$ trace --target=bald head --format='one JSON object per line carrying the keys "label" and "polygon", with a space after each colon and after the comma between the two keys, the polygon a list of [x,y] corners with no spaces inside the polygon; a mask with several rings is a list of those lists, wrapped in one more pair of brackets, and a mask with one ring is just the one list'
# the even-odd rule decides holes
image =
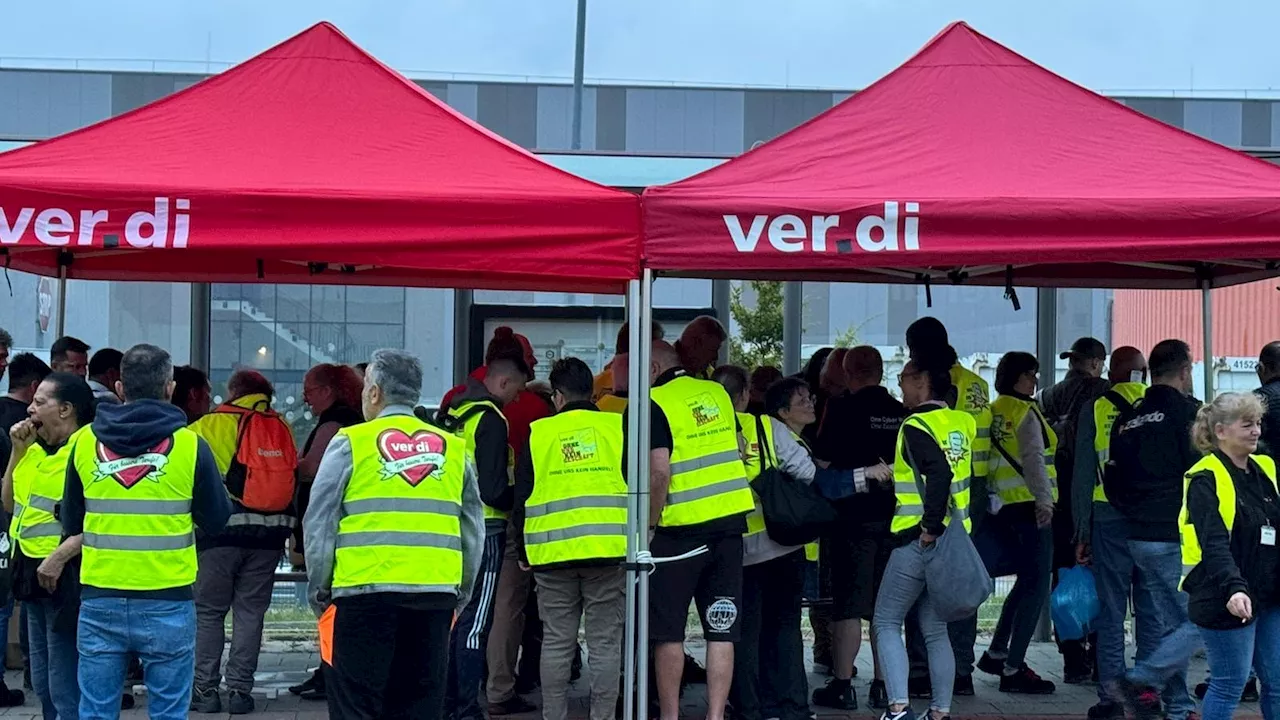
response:
{"label": "bald head", "polygon": [[1142,352],[1133,346],[1123,346],[1115,349],[1111,355],[1108,376],[1109,380],[1114,384],[1133,381],[1134,374],[1137,373],[1141,375],[1143,382],[1147,377],[1147,362]]}
{"label": "bald head", "polygon": [[660,375],[672,369],[681,367],[681,359],[679,354],[672,344],[660,340],[653,342],[651,360],[651,381],[655,379]]}
{"label": "bald head", "polygon": [[696,318],[686,326],[678,342],[678,351],[682,359],[684,367],[691,372],[700,373],[716,363],[721,347],[727,339],[727,332],[718,319],[711,316],[704,315]]}
{"label": "bald head", "polygon": [[622,353],[614,355],[611,365],[611,369],[613,388],[614,392],[626,392],[629,387],[629,353]]}
{"label": "bald head", "polygon": [[879,385],[883,379],[883,358],[877,349],[871,346],[859,346],[850,349],[843,359],[843,368],[845,373],[847,386],[852,392],[865,387]]}

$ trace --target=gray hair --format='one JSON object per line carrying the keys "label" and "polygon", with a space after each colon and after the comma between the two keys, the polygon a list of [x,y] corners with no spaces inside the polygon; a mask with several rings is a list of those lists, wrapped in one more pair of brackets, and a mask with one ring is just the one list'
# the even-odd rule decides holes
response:
{"label": "gray hair", "polygon": [[120,365],[120,378],[125,401],[152,400],[168,401],[167,392],[169,383],[173,380],[173,366],[170,354],[160,347],[148,344],[139,344],[130,348],[123,355]]}
{"label": "gray hair", "polygon": [[1,347],[7,350],[12,348],[13,344],[13,339],[10,333],[4,329],[0,327],[0,347]]}
{"label": "gray hair", "polygon": [[395,349],[379,349],[372,354],[367,370],[369,383],[379,386],[388,404],[415,405],[420,401],[423,378],[422,365],[417,357],[403,350]]}

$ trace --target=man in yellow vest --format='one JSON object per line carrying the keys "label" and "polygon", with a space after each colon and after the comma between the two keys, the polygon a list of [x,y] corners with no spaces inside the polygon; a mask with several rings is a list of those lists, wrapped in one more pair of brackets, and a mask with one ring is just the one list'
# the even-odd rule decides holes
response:
{"label": "man in yellow vest", "polygon": [[130,348],[123,356],[117,390],[125,403],[100,406],[93,424],[77,433],[68,468],[60,515],[65,537],[83,534],[81,573],[82,598],[78,630],[81,717],[118,718],[128,655],[136,654],[145,666],[149,713],[152,718],[187,718],[194,676],[195,616],[192,588],[197,576],[196,528],[209,535],[223,530],[232,509],[213,455],[206,443],[186,428],[186,415],[169,401],[174,387],[172,362],[167,351],[143,343]]}
{"label": "man in yellow vest", "polygon": [[536,575],[538,610],[543,629],[540,669],[544,720],[565,720],[568,715],[567,693],[581,624],[585,624],[584,637],[591,660],[590,717],[594,720],[613,719],[623,656],[626,576],[620,566],[626,555],[627,487],[623,469],[625,434],[620,414],[600,412],[591,401],[591,369],[579,358],[566,358],[555,362],[549,377],[557,414],[534,422],[529,443],[516,463],[515,503],[512,516],[512,539],[523,567],[531,568]]}
{"label": "man in yellow vest", "polygon": [[673,346],[677,352],[682,366],[689,375],[698,379],[709,379],[717,361],[722,347],[728,338],[727,332],[719,320],[712,316],[704,315],[696,318],[687,325]]}
{"label": "man in yellow vest", "polygon": [[[508,536],[508,520],[513,501],[513,481],[507,424],[501,409],[516,399],[525,388],[529,375],[528,367],[518,358],[497,358],[488,363],[483,380],[468,378],[465,386],[442,411],[441,421],[450,425],[464,442],[476,465],[479,494],[483,504],[486,533],[478,590],[460,613],[452,631],[453,648],[451,654],[447,706],[456,709],[456,720],[483,720],[484,712],[481,702],[489,635],[495,621],[495,604]],[[527,583],[507,583],[509,591],[522,598],[527,596]],[[525,600],[513,604],[522,611]],[[521,700],[514,696],[507,704]],[[509,613],[503,622],[511,622]]]}
{"label": "man in yellow vest", "polygon": [[690,602],[696,599],[707,643],[708,720],[722,720],[732,679],[735,641],[739,638],[738,618],[742,590],[743,534],[746,530],[745,516],[755,507],[739,451],[737,423],[732,400],[718,383],[691,377],[681,365],[681,356],[671,344],[660,341],[653,344],[650,374],[653,385],[651,393],[650,509],[651,553],[656,557],[675,557],[705,548],[703,554],[659,565],[651,578],[650,627],[662,720],[677,720],[679,692],[684,666],[683,644]]}
{"label": "man in yellow vest", "polygon": [[629,353],[616,354],[610,364],[612,388],[607,392],[594,401],[598,409],[605,412],[622,413],[626,408],[628,403],[629,383]]}
{"label": "man in yellow vest", "polygon": [[[614,359],[598,374],[593,379],[592,402],[598,403],[605,396],[616,393],[620,387],[623,391],[621,397],[625,398],[626,378],[626,370],[625,366],[620,369],[616,364],[619,358],[625,358],[629,351],[629,321],[623,323],[619,330],[616,338]],[[655,341],[664,339],[664,328],[657,321],[653,321],[651,327],[651,340]],[[619,384],[619,377],[623,382]]]}
{"label": "man in yellow vest", "polygon": [[366,422],[340,430],[330,443],[318,469],[304,521],[304,543],[312,606],[318,615],[333,605],[331,672],[326,684],[331,718],[440,718],[444,707],[450,625],[455,612],[467,604],[479,569],[484,536],[483,516],[474,467],[463,439],[415,417],[413,410],[421,395],[422,367],[417,358],[399,349],[376,350],[367,366],[362,402]]}

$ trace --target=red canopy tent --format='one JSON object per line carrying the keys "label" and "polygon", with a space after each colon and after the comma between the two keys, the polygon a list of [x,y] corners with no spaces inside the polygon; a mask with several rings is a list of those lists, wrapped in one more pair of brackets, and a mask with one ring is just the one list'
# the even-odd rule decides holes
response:
{"label": "red canopy tent", "polygon": [[1055,75],[959,22],[945,29],[912,58],[878,82],[807,123],[735,159],[686,180],[644,191],[645,266],[669,274],[755,278],[889,282],[954,282],[1045,286],[1194,288],[1239,283],[1275,275],[1280,252],[1280,168],[1144,116]]}
{"label": "red canopy tent", "polygon": [[639,273],[639,199],[560,171],[464,117],[359,48],[330,24],[323,22],[228,71],[134,111],[23,149],[0,154],[0,253],[10,268],[49,275],[59,275],[61,264],[70,278],[215,282],[292,282],[620,292]]}

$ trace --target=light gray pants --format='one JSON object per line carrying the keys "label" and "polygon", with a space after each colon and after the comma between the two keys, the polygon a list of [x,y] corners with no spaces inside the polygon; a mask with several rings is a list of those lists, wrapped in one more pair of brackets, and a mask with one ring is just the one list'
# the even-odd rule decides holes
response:
{"label": "light gray pants", "polygon": [[[873,625],[889,702],[893,704],[909,704],[908,685],[909,665],[902,633],[908,611],[919,601],[918,610],[920,628],[925,640],[932,686],[932,709],[942,716],[950,712],[955,676],[955,662],[947,626],[936,614],[925,581],[925,567],[929,554],[936,552],[936,546],[924,547],[916,540],[891,552],[876,601]],[[942,593],[946,589],[932,589]]]}
{"label": "light gray pants", "polygon": [[537,572],[535,578],[539,613],[543,624],[543,642],[540,666],[544,720],[566,720],[568,713],[567,696],[573,661],[576,653],[580,622],[585,623],[586,663],[590,689],[590,720],[613,720],[618,693],[625,633],[625,574],[620,567],[566,569]]}
{"label": "light gray pants", "polygon": [[248,692],[252,691],[261,645],[265,613],[270,605],[274,575],[282,555],[282,550],[251,549],[231,547],[218,547],[201,551],[198,556],[198,574],[194,589],[197,624],[195,670],[195,688],[200,689],[216,688],[221,682],[220,668],[225,638],[224,622],[228,612],[232,612],[232,638],[225,669],[226,683],[229,690]]}

